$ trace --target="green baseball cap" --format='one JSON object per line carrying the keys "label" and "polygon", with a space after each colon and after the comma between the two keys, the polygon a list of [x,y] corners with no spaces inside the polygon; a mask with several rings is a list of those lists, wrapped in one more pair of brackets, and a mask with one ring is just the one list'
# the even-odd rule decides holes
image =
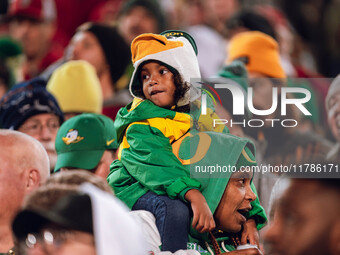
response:
{"label": "green baseball cap", "polygon": [[54,172],[56,172],[63,167],[68,167],[85,169],[90,170],[97,166],[105,150],[114,150],[118,148],[116,132],[113,120],[106,116],[99,114],[89,113],[85,113],[71,118],[62,124],[58,131],[56,138],[55,145],[58,156]]}

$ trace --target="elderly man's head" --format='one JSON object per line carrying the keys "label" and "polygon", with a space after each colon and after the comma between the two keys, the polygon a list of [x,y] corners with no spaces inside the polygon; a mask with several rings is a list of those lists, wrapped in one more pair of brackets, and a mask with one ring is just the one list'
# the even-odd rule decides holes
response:
{"label": "elderly man's head", "polygon": [[[24,195],[28,193],[35,188],[39,186],[42,182],[46,181],[49,175],[49,162],[47,154],[42,145],[35,139],[25,134],[16,131],[1,129],[0,132],[0,159],[1,165],[0,178],[2,184],[0,188],[0,196],[4,196],[4,201],[15,204],[18,206]],[[1,207],[4,209],[10,209],[5,206]]]}
{"label": "elderly man's head", "polygon": [[64,119],[63,114],[60,109],[56,100],[45,88],[46,82],[41,79],[37,78],[26,82],[19,84],[14,87],[4,96],[0,102],[0,127],[13,130],[17,130],[33,137],[40,141],[45,148],[49,156],[51,169],[53,169],[56,161],[57,156],[55,151],[54,144],[56,135],[59,128]]}
{"label": "elderly man's head", "polygon": [[295,179],[291,181],[290,185],[283,195],[278,199],[274,219],[265,235],[265,239],[269,249],[267,254],[294,255],[301,255],[306,254],[311,255],[340,254],[340,192],[340,179]]}
{"label": "elderly man's head", "polygon": [[[35,139],[25,134],[16,131],[0,129],[0,183],[0,199],[1,203],[0,212],[0,226],[2,226],[1,230],[9,226],[15,213],[18,211],[25,196],[37,187],[49,177],[49,160],[46,152],[42,145]],[[9,240],[1,239],[0,242],[1,252],[6,251],[14,244]]]}

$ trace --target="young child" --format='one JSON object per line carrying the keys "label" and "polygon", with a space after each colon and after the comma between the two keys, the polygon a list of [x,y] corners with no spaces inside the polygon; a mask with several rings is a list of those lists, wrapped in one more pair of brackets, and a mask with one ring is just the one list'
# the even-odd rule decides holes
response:
{"label": "young child", "polygon": [[135,69],[130,82],[130,92],[135,98],[133,102],[120,110],[115,121],[115,125],[117,132],[118,142],[121,142],[118,155],[119,160],[114,161],[111,166],[111,171],[108,177],[109,184],[113,187],[115,194],[133,210],[147,210],[154,214],[162,242],[162,250],[174,252],[180,249],[186,249],[187,245],[191,214],[191,209],[193,214],[192,226],[199,232],[208,232],[215,228],[213,216],[204,197],[200,192],[201,184],[196,180],[191,178],[188,170],[174,154],[172,145],[187,133],[191,129],[189,110],[189,96],[190,78],[200,78],[199,68],[196,55],[197,51],[194,40],[187,33],[179,31],[171,31],[165,35],[143,34],[135,38],[131,45],[132,57]]}

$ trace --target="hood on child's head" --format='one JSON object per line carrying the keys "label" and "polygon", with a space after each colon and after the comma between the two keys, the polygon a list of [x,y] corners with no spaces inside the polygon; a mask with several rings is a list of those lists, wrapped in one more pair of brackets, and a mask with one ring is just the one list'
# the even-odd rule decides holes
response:
{"label": "hood on child's head", "polygon": [[[177,71],[183,79],[183,82],[190,84],[190,79],[195,78],[201,78],[197,56],[197,48],[195,42],[191,36],[185,32],[179,31],[165,31],[159,35],[157,34],[142,34],[134,39],[131,45],[132,61],[135,68],[129,86],[131,95],[138,98],[145,98],[142,89],[142,84],[140,83],[138,75],[140,71],[140,67],[147,61],[155,60],[163,63],[167,66]],[[199,93],[192,94],[190,99],[190,91],[187,91],[183,98],[178,101],[177,106],[183,106],[189,104],[189,102],[198,98]]]}

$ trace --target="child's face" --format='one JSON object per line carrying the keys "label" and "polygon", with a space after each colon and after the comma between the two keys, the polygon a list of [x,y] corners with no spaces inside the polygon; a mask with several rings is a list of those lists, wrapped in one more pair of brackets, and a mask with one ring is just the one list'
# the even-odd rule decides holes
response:
{"label": "child's face", "polygon": [[176,88],[174,83],[173,74],[168,68],[161,64],[156,62],[150,62],[142,66],[141,73],[141,79],[143,86],[143,91],[145,98],[151,101],[159,107],[168,108],[175,104],[174,100],[174,96]]}

